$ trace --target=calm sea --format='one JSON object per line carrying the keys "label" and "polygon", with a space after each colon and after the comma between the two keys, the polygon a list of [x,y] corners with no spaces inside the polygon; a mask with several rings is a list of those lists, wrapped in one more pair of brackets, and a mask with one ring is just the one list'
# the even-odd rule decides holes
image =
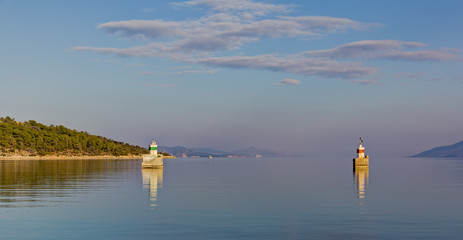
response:
{"label": "calm sea", "polygon": [[166,159],[164,170],[141,170],[141,162],[137,160],[6,161],[0,161],[0,239],[463,239],[463,159],[370,158],[370,168],[354,172],[351,165],[351,158],[341,159],[293,158],[241,159]]}

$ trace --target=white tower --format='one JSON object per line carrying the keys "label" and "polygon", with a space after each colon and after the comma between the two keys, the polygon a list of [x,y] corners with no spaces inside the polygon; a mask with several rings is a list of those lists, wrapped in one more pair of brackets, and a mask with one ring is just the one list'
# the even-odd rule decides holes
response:
{"label": "white tower", "polygon": [[163,156],[162,154],[158,156],[157,145],[153,138],[151,145],[150,143],[149,148],[149,154],[145,154],[143,155],[142,168],[162,168],[163,166]]}
{"label": "white tower", "polygon": [[359,148],[358,146],[357,151],[358,155],[357,158],[365,158],[364,148],[362,144],[360,142]]}
{"label": "white tower", "polygon": [[149,154],[152,155],[157,156],[157,145],[154,139],[153,138],[151,145],[149,147]]}
{"label": "white tower", "polygon": [[358,148],[357,149],[357,157],[353,159],[353,162],[354,168],[357,167],[368,167],[369,163],[369,156],[367,155],[365,155],[365,149],[362,144],[363,142],[363,141],[360,137],[360,143]]}

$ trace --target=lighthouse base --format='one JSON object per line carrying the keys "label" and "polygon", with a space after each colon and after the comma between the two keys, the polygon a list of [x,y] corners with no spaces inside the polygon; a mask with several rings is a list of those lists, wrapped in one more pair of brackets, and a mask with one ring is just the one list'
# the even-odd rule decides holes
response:
{"label": "lighthouse base", "polygon": [[353,164],[354,168],[357,167],[368,167],[369,165],[369,156],[365,156],[364,158],[354,158],[353,160]]}
{"label": "lighthouse base", "polygon": [[163,168],[163,157],[149,154],[145,154],[147,155],[143,155],[142,168]]}

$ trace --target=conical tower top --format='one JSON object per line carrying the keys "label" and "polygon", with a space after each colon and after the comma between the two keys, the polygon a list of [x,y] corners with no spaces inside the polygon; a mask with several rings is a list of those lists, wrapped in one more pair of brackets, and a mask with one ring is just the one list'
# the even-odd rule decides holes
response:
{"label": "conical tower top", "polygon": [[357,151],[358,155],[357,158],[363,158],[365,157],[364,150],[365,149],[362,144],[363,142],[362,138],[360,136],[359,140],[360,138],[359,148],[358,146]]}
{"label": "conical tower top", "polygon": [[151,145],[149,147],[149,152],[152,156],[153,155],[157,156],[157,145],[154,139],[153,138]]}

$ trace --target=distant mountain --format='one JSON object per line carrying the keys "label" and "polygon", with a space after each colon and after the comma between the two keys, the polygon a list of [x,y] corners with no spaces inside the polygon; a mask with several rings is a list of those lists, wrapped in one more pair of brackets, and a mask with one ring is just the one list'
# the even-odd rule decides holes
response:
{"label": "distant mountain", "polygon": [[441,157],[446,158],[444,157],[455,158],[463,158],[463,141],[462,141],[455,144],[451,145],[436,147],[431,149],[412,156],[410,157]]}
{"label": "distant mountain", "polygon": [[284,153],[282,153],[269,150],[254,148],[256,147],[251,147],[244,149],[233,152],[232,153],[232,154],[249,156],[254,157],[260,155],[263,157],[277,157],[288,156]]}
{"label": "distant mountain", "polygon": [[209,157],[207,156],[219,157],[219,155],[210,153],[208,152],[203,152],[197,151],[180,146],[171,147],[159,146],[158,149],[162,152],[166,152],[173,156],[178,157]]}
{"label": "distant mountain", "polygon": [[210,148],[191,148],[191,150],[198,152],[208,153],[213,154],[228,154],[228,152],[214,149]]}
{"label": "distant mountain", "polygon": [[263,149],[260,149],[252,147],[236,151],[230,152],[223,151],[210,148],[193,148],[189,149],[181,146],[171,147],[160,146],[159,149],[160,151],[165,152],[177,157],[210,157],[208,156],[217,157],[274,157],[287,156],[286,154],[272,151]]}

